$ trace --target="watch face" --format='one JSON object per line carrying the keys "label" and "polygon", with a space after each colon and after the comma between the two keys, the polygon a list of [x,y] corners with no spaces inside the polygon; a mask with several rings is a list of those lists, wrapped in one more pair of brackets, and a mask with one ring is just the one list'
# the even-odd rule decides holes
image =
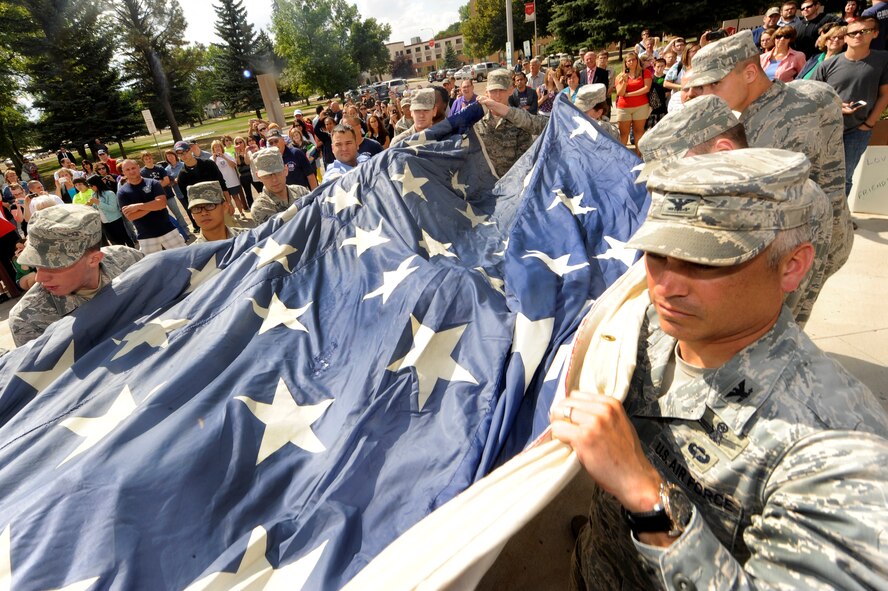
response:
{"label": "watch face", "polygon": [[692,516],[693,506],[682,489],[677,486],[670,484],[667,489],[668,505],[668,509],[672,522],[683,531],[688,524]]}

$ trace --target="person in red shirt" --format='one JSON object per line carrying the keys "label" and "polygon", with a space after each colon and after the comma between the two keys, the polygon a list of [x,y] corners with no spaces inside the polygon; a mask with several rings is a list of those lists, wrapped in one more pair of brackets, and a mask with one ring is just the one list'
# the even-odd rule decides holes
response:
{"label": "person in red shirt", "polygon": [[120,174],[117,169],[117,161],[108,155],[107,151],[99,149],[97,153],[101,162],[107,165],[110,174],[115,175],[115,176]]}
{"label": "person in red shirt", "polygon": [[651,112],[648,96],[652,83],[652,73],[641,65],[638,56],[635,52],[628,52],[624,58],[624,70],[615,79],[617,97],[618,97],[613,119],[618,124],[622,144],[628,145],[630,128],[634,135],[635,146],[644,134],[645,124]]}

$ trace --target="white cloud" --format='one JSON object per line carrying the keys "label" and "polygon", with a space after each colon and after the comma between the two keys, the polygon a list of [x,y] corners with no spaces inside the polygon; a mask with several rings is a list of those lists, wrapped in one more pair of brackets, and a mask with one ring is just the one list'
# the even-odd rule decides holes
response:
{"label": "white cloud", "polygon": [[[379,22],[388,23],[393,30],[389,42],[403,41],[407,42],[416,35],[426,41],[435,34],[458,20],[458,10],[460,6],[466,4],[469,0],[440,0],[434,4],[435,14],[429,15],[429,3],[412,0],[353,0],[363,18],[375,17]],[[188,22],[187,37],[189,41],[207,44],[220,41],[214,30],[216,17],[213,7],[213,0],[178,0]],[[245,0],[248,19],[257,30],[270,30],[271,22],[272,4],[271,0]]]}

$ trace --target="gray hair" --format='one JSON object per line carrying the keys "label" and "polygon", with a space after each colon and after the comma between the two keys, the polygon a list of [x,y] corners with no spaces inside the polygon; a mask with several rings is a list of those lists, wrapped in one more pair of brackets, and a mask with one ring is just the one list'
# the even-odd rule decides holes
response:
{"label": "gray hair", "polygon": [[767,265],[773,270],[777,269],[782,259],[800,245],[813,242],[813,227],[809,221],[804,224],[797,227],[779,231],[767,250]]}

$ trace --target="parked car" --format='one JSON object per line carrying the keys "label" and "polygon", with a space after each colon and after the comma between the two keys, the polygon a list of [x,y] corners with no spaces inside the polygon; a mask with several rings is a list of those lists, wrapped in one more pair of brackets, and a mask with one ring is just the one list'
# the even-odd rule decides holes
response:
{"label": "parked car", "polygon": [[455,75],[455,73],[459,70],[456,68],[450,68],[452,69],[447,69],[445,72],[445,78],[449,78]]}
{"label": "parked car", "polygon": [[390,90],[395,92],[398,96],[402,96],[405,90],[407,90],[409,86],[408,81],[402,78],[397,78],[388,81],[387,83]]}
{"label": "parked car", "polygon": [[436,81],[436,76],[437,72],[433,70],[434,71],[429,72],[427,79],[429,83],[432,83]]}
{"label": "parked car", "polygon": [[468,64],[459,69],[455,72],[454,77],[458,80],[468,79],[472,78],[472,65]]}
{"label": "parked car", "polygon": [[472,68],[472,79],[476,81],[485,81],[490,72],[503,67],[499,64],[494,62],[482,62],[484,63],[475,64]]}
{"label": "parked car", "polygon": [[379,100],[388,99],[389,97],[389,87],[388,83],[383,82],[381,83],[375,84],[370,87],[370,92],[371,96]]}

